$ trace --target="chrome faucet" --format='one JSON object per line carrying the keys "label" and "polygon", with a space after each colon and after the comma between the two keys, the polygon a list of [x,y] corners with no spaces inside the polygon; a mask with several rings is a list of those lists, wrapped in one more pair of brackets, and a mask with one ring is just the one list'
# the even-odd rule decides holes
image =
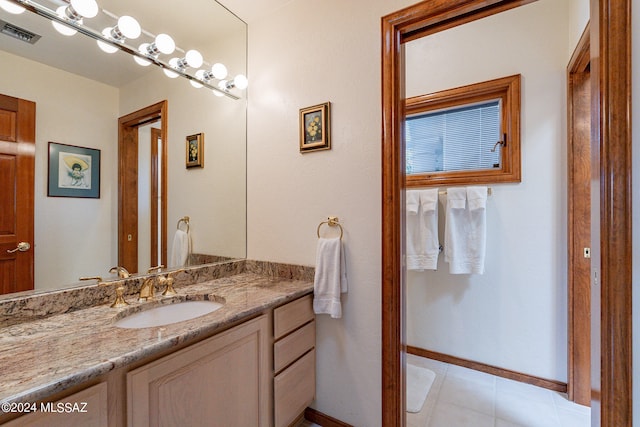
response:
{"label": "chrome faucet", "polygon": [[130,277],[130,273],[128,272],[126,268],[119,266],[114,266],[116,267],[112,267],[109,271],[111,273],[117,273],[118,277],[121,278],[125,279]]}

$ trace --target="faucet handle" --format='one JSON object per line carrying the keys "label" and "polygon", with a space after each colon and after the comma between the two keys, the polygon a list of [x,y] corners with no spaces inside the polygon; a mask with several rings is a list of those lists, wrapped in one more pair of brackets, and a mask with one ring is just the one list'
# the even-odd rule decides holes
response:
{"label": "faucet handle", "polygon": [[130,274],[126,268],[119,266],[114,266],[116,267],[112,267],[109,271],[109,273],[117,273],[117,275],[121,278],[129,278]]}
{"label": "faucet handle", "polygon": [[165,279],[166,287],[163,293],[161,294],[164,296],[173,296],[178,294],[173,287],[173,286],[175,279],[169,276]]}
{"label": "faucet handle", "polygon": [[156,266],[148,268],[148,273],[152,273],[154,271],[158,271],[165,267],[161,264]]}
{"label": "faucet handle", "polygon": [[103,282],[103,280],[101,276],[93,276],[89,277],[80,277],[79,279],[80,281],[97,280],[98,284],[102,284]]}
{"label": "faucet handle", "polygon": [[120,286],[116,288],[116,300],[109,306],[112,308],[119,308],[124,307],[129,305],[124,298],[124,294],[125,290],[124,286],[120,285]]}

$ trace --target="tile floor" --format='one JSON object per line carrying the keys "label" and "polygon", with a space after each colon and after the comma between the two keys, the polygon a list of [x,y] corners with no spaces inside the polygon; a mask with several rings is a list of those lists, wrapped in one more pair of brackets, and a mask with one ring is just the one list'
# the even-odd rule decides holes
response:
{"label": "tile floor", "polygon": [[407,361],[418,366],[423,366],[435,372],[437,376],[420,413],[407,413],[407,427],[590,427],[590,409],[567,400],[564,394],[452,365],[412,355],[407,355]]}

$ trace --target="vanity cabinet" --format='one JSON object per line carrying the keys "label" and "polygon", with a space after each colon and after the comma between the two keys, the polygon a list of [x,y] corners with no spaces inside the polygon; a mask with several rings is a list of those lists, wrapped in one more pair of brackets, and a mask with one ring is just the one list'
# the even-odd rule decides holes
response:
{"label": "vanity cabinet", "polygon": [[270,425],[269,396],[270,378],[268,353],[269,337],[268,317],[263,315],[224,332],[127,373],[127,406],[128,426],[175,426],[182,425],[222,427],[250,427]]}
{"label": "vanity cabinet", "polygon": [[72,426],[95,427],[108,427],[108,409],[107,382],[102,382],[54,402],[33,403],[38,407],[36,411],[4,424],[7,427],[67,427]]}
{"label": "vanity cabinet", "polygon": [[308,295],[275,309],[273,315],[274,345],[273,349],[274,369],[273,389],[274,393],[274,419],[275,427],[287,427],[300,416],[315,397],[315,317],[312,306],[312,296]]}

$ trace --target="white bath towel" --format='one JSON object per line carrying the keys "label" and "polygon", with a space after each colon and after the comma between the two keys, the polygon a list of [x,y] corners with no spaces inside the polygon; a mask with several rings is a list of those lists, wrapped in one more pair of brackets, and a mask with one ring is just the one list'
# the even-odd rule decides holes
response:
{"label": "white bath towel", "polygon": [[344,249],[340,238],[319,238],[317,244],[316,263],[314,281],[314,296],[313,303],[314,313],[319,314],[329,314],[333,318],[340,318],[342,313],[340,294],[347,292],[348,289]]}
{"label": "white bath towel", "polygon": [[429,270],[436,270],[439,251],[438,226],[438,189],[428,189],[426,190],[411,190],[407,191],[407,214],[406,216],[407,228],[406,238],[407,242],[407,269],[420,271]]}
{"label": "white bath towel", "polygon": [[444,251],[445,253],[445,261],[449,263],[450,274],[483,274],[484,270],[485,247],[486,243],[486,207],[487,187],[469,187],[467,188],[448,188],[447,195]]}
{"label": "white bath towel", "polygon": [[177,229],[175,234],[172,247],[169,265],[169,267],[181,267],[185,266],[190,250],[190,237],[188,233],[182,230]]}

